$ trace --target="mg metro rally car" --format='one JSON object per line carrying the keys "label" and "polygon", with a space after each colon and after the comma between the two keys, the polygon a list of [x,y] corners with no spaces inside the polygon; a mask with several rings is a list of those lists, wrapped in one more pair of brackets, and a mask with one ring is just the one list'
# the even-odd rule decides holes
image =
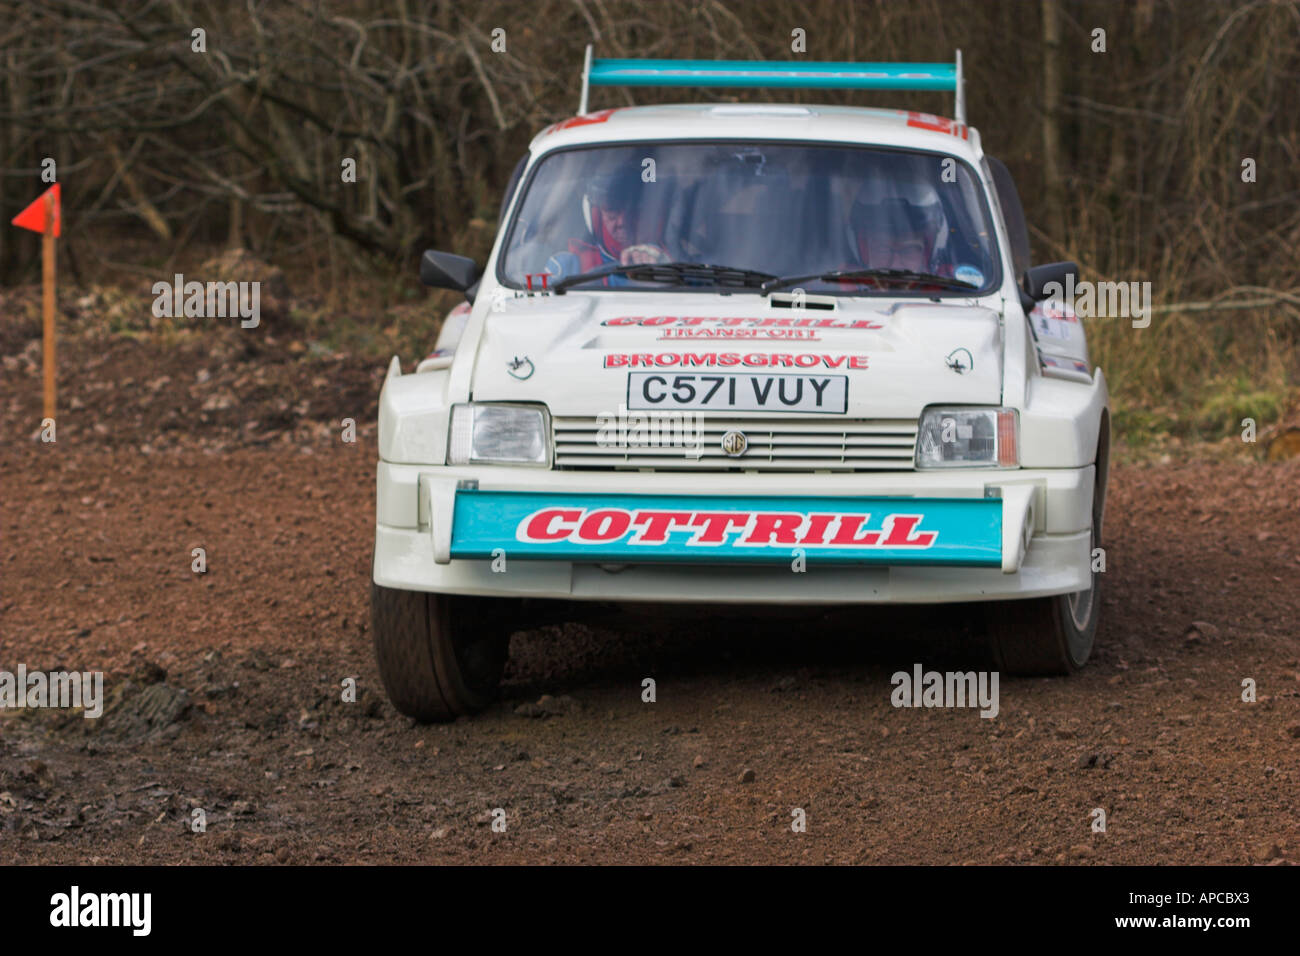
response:
{"label": "mg metro rally car", "polygon": [[[1069,674],[1087,661],[1099,621],[1098,564],[1110,440],[1106,379],[1090,365],[1081,321],[1047,293],[1077,271],[1071,262],[1030,267],[1026,225],[1012,179],[965,121],[960,51],[954,64],[798,63],[594,60],[588,50],[579,115],[540,132],[517,169],[503,203],[500,233],[484,269],[464,257],[429,250],[420,264],[424,283],[464,291],[468,302],[449,315],[432,354],[407,375],[394,357],[380,399],[372,622],[380,672],[395,707],[421,720],[447,719],[481,709],[495,696],[511,631],[538,621],[547,601],[835,604],[988,602],[987,629],[998,664],[1012,674]],[[588,111],[588,86],[620,84],[954,90],[955,120],[905,111],[800,105],[670,105]]]}

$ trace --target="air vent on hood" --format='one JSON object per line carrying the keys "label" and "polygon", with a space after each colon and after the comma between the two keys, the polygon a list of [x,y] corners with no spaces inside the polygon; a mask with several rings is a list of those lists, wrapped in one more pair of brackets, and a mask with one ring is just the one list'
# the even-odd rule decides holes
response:
{"label": "air vent on hood", "polygon": [[805,118],[817,115],[816,111],[807,107],[760,104],[725,104],[712,107],[709,112],[713,115],[722,116],[751,116]]}
{"label": "air vent on hood", "polygon": [[800,308],[811,310],[836,311],[838,306],[836,298],[827,296],[815,296],[803,295],[801,304],[796,301],[797,297],[792,293],[770,293],[769,297],[770,309],[791,309]]}

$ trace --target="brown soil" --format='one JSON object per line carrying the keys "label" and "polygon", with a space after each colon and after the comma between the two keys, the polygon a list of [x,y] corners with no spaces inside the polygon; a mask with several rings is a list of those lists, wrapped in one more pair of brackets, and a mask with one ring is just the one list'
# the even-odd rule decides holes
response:
{"label": "brown soil", "polygon": [[[7,332],[0,409],[6,440],[0,474],[0,670],[104,669],[108,712],[97,722],[59,711],[0,711],[0,862],[519,862],[1227,863],[1300,861],[1295,795],[1300,771],[1300,463],[1210,462],[1116,469],[1112,482],[1103,630],[1092,664],[1071,680],[1003,680],[998,718],[984,721],[972,710],[892,708],[890,674],[919,662],[939,670],[988,667],[969,608],[869,610],[721,618],[702,612],[613,623],[598,618],[514,634],[502,703],[477,719],[419,727],[394,712],[379,687],[368,635],[368,576],[373,522],[374,414],[381,369],[373,362],[311,357],[234,330],[165,347],[119,339],[65,341],[58,443],[39,443],[39,350]],[[358,443],[340,442],[340,419],[357,420]],[[207,549],[208,573],[191,572],[191,548]],[[357,678],[359,702],[342,703],[341,681]],[[657,679],[657,703],[641,703],[643,678]],[[1095,807],[1107,811],[1106,833],[1089,832]],[[792,809],[807,811],[807,833],[791,832]],[[206,811],[206,834],[188,828],[194,807]],[[1243,678],[1257,682],[1258,702],[1241,702]],[[492,830],[493,809],[505,810],[506,832]]]}

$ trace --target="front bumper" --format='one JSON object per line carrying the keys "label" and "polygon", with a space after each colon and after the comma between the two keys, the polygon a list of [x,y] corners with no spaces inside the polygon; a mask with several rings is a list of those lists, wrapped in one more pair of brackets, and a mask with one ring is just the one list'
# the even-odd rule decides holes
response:
{"label": "front bumper", "polygon": [[[1090,531],[1094,468],[858,474],[728,474],[548,471],[518,468],[459,468],[380,464],[377,470],[377,523],[373,580],[382,586],[449,593],[606,601],[805,604],[957,602],[1041,596],[1080,591],[1090,585]],[[734,507],[766,503],[801,513],[881,510],[929,516],[946,542],[960,537],[960,548],[923,554],[899,548],[867,548],[850,555],[836,548],[796,548],[727,548],[705,552],[679,547],[640,549],[623,543],[559,542],[559,551],[515,538],[520,516],[540,504],[592,506],[629,501],[689,509],[710,498]],[[569,526],[562,517],[536,527],[559,532]],[[870,540],[868,525],[863,524],[857,537]],[[493,529],[492,515],[501,514],[500,528]]]}

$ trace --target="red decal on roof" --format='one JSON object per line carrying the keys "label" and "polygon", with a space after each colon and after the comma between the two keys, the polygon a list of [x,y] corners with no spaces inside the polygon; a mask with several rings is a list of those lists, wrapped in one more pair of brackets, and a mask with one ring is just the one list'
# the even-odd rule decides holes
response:
{"label": "red decal on roof", "polygon": [[952,124],[950,120],[930,114],[925,114],[909,111],[907,125],[911,127],[926,129],[939,132],[950,133]]}
{"label": "red decal on roof", "polygon": [[909,112],[907,125],[910,127],[924,129],[944,133],[965,139],[969,138],[967,125],[958,123],[950,119],[929,114],[913,112]]}
{"label": "red decal on roof", "polygon": [[576,116],[548,127],[547,133],[588,125],[598,124],[607,121],[619,108],[611,108],[586,115]]}

